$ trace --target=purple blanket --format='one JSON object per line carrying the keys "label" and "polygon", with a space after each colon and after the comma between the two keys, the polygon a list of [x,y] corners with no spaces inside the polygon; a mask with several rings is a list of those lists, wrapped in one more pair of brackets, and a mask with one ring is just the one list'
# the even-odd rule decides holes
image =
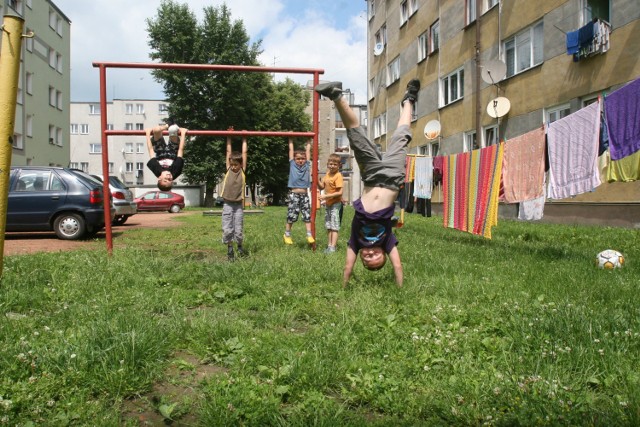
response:
{"label": "purple blanket", "polygon": [[640,78],[617,90],[606,96],[605,101],[606,122],[608,127],[609,145],[611,160],[618,160],[628,156],[640,150]]}

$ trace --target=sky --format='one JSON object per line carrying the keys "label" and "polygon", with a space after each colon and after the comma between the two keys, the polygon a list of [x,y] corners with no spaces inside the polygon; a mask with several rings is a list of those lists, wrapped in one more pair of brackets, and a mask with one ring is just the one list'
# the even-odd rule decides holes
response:
{"label": "sky", "polygon": [[[342,80],[344,89],[349,88],[355,95],[355,102],[365,104],[367,83],[366,66],[366,0],[226,0],[233,20],[242,20],[251,42],[262,40],[262,54],[259,59],[262,65],[267,66],[324,69],[321,80]],[[92,62],[150,62],[146,18],[156,18],[160,0],[52,0],[71,22],[71,102],[91,102],[99,100],[99,72]],[[149,70],[107,68],[107,98],[112,99],[163,99],[162,86],[153,80]],[[224,0],[188,0],[189,8],[202,23],[204,7],[221,5]],[[294,74],[287,76],[305,85],[313,75]],[[277,74],[276,80],[284,79],[285,75]],[[188,2],[175,0],[183,4]]]}

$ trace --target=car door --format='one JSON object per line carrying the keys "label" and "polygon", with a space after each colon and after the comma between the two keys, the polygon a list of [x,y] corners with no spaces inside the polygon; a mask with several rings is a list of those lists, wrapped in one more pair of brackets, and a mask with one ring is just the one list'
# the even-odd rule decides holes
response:
{"label": "car door", "polygon": [[168,210],[170,206],[171,206],[173,202],[172,199],[172,195],[169,193],[160,192],[159,194],[158,192],[158,200],[157,205],[159,210]]}
{"label": "car door", "polygon": [[58,175],[53,170],[29,168],[17,170],[8,196],[7,219],[7,230],[11,231],[46,230],[50,229],[50,218],[60,205],[64,204],[66,196],[66,187]]}
{"label": "car door", "polygon": [[141,210],[155,210],[158,208],[156,207],[157,201],[156,192],[150,192],[145,194],[139,199],[141,203],[138,203],[138,209]]}

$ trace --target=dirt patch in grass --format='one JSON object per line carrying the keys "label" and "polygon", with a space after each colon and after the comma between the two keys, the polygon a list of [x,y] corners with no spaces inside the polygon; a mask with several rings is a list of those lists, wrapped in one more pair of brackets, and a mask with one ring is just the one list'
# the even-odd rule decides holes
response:
{"label": "dirt patch in grass", "polygon": [[127,422],[133,421],[139,426],[159,426],[163,425],[180,426],[189,426],[197,424],[197,418],[193,413],[202,398],[200,384],[205,380],[213,376],[225,374],[228,370],[219,366],[204,364],[196,357],[184,352],[177,352],[165,375],[164,380],[153,385],[151,391],[134,399],[127,400],[123,403],[122,414],[122,421]]}

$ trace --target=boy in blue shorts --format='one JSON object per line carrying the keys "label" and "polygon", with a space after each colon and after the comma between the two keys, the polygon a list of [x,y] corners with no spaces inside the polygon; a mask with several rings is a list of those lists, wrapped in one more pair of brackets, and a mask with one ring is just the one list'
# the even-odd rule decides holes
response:
{"label": "boy in blue shorts", "polygon": [[392,231],[392,218],[399,189],[405,179],[405,161],[407,152],[406,148],[413,136],[410,129],[412,109],[412,105],[416,103],[420,86],[419,80],[413,79],[408,83],[406,91],[401,103],[402,108],[397,127],[388,144],[386,153],[382,153],[367,137],[356,114],[350,107],[347,99],[342,96],[342,82],[330,82],[317,85],[315,91],[333,101],[347,131],[347,136],[361,172],[361,178],[364,186],[361,198],[353,203],[355,210],[347,251],[343,277],[343,287],[347,287],[358,253],[365,268],[374,271],[381,269],[386,263],[387,256],[391,261],[397,286],[402,288],[403,280],[403,270],[397,246],[398,242]]}

